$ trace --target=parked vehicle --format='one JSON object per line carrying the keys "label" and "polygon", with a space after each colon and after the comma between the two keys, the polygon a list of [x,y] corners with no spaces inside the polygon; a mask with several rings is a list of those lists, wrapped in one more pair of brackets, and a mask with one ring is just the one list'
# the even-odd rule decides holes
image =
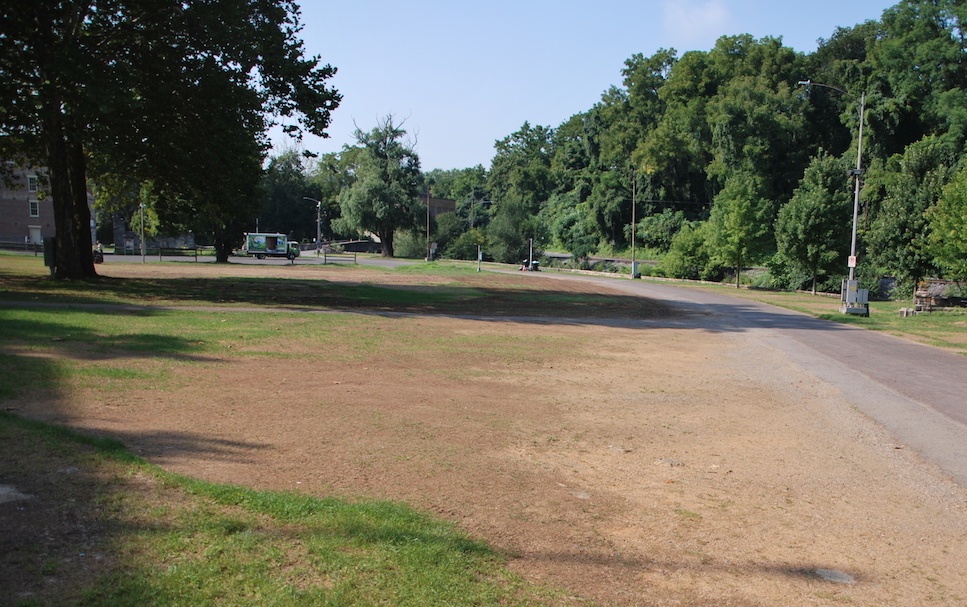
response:
{"label": "parked vehicle", "polygon": [[245,233],[245,251],[259,259],[264,259],[267,257],[285,257],[290,260],[293,260],[300,255],[300,249],[298,241],[289,241],[285,234],[277,233]]}

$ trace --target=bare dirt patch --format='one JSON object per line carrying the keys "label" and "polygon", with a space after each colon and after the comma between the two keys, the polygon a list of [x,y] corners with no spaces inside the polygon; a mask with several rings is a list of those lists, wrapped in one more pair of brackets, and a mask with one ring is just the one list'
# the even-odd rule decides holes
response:
{"label": "bare dirt patch", "polygon": [[[79,428],[120,437],[131,449],[171,470],[214,481],[313,494],[401,500],[442,515],[511,556],[510,565],[529,579],[567,588],[573,596],[622,605],[967,605],[967,494],[851,408],[839,393],[761,342],[755,333],[725,333],[683,328],[608,327],[590,323],[407,316],[399,318],[365,318],[385,346],[361,359],[305,349],[297,359],[249,356],[178,366],[178,381],[166,389],[134,391],[108,402],[92,387],[76,387],[59,419]],[[183,267],[105,264],[110,274],[256,272],[200,264]],[[340,269],[332,280],[407,284],[411,276]],[[440,352],[411,352],[405,345],[417,336],[457,344]],[[42,419],[51,415],[45,402],[23,399],[17,411]],[[601,289],[578,281],[553,281],[553,289]],[[533,287],[538,277],[513,277]],[[286,270],[260,269],[267,277]]]}

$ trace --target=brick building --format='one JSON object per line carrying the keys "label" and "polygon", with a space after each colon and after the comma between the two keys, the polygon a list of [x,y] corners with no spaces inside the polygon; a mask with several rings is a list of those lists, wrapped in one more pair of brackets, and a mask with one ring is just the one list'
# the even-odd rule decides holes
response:
{"label": "brick building", "polygon": [[[0,243],[21,243],[42,244],[44,237],[55,236],[55,223],[52,199],[46,191],[46,171],[42,168],[21,168],[8,161],[4,169],[4,176],[0,178]],[[93,197],[88,193],[88,203],[93,215]],[[95,223],[92,218],[92,236]]]}

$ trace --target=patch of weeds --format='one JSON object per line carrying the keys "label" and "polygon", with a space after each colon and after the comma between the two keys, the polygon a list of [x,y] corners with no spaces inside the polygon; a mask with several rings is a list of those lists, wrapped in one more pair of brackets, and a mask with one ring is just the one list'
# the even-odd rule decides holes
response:
{"label": "patch of weeds", "polygon": [[683,509],[675,509],[674,513],[686,520],[693,521],[698,521],[703,519],[702,515],[698,513],[691,511]]}

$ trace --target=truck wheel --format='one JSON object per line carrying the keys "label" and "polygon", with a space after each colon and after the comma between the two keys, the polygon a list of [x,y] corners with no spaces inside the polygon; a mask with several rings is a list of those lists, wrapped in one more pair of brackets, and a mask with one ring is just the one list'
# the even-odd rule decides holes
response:
{"label": "truck wheel", "polygon": [[263,254],[258,254],[257,253],[256,258],[260,260],[265,259],[265,255]]}

